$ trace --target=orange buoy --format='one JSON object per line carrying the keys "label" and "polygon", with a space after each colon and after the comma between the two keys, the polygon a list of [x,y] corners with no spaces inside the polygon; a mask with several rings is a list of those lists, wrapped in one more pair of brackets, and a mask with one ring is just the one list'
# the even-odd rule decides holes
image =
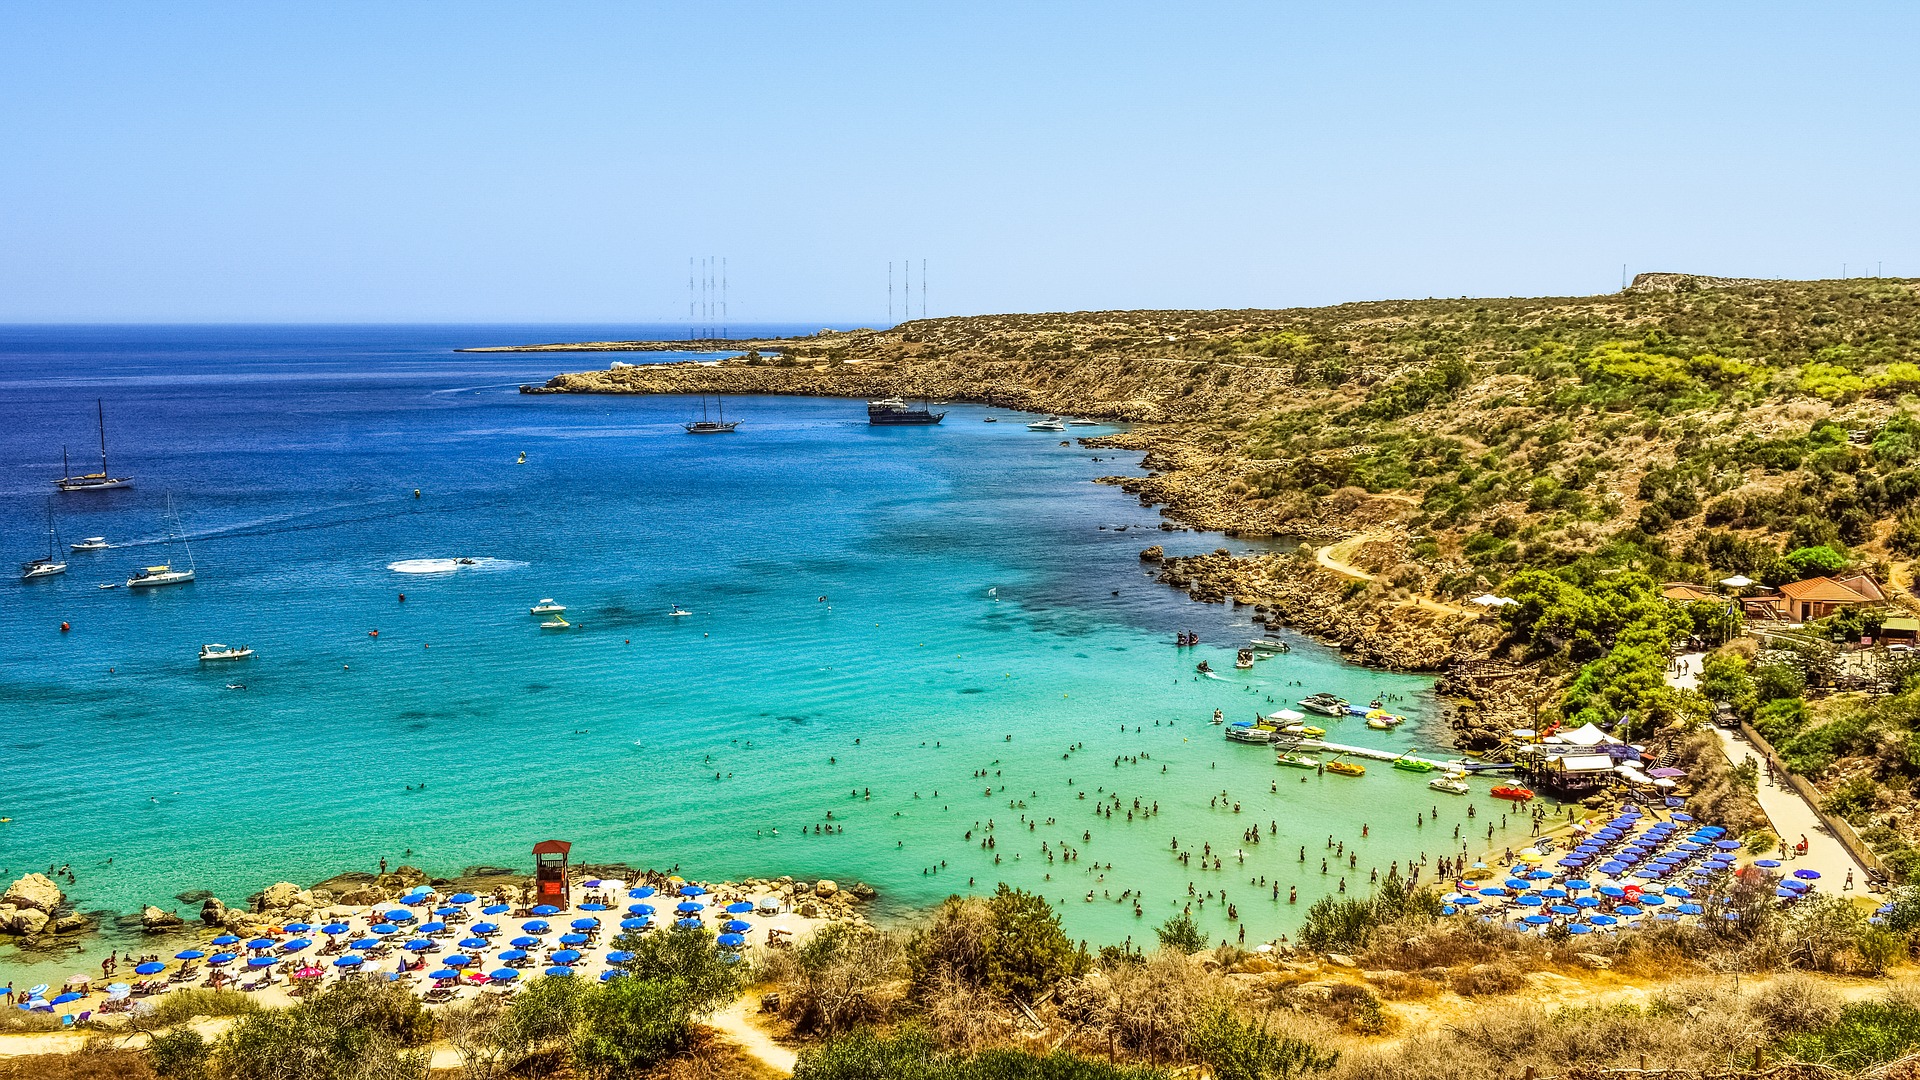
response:
{"label": "orange buoy", "polygon": [[60,625],[60,631],[64,633],[70,631],[70,623],[63,621]]}

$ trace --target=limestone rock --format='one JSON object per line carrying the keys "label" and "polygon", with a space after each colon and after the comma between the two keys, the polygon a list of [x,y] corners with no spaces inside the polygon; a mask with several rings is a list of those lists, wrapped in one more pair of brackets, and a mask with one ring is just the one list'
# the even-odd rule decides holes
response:
{"label": "limestone rock", "polygon": [[856,900],[864,902],[873,900],[877,894],[876,889],[864,882],[858,882],[850,891],[851,896]]}
{"label": "limestone rock", "polygon": [[840,890],[836,882],[830,879],[821,879],[814,884],[814,894],[823,899],[833,898]]}
{"label": "limestone rock", "polygon": [[343,905],[354,907],[370,906],[380,903],[386,899],[384,891],[374,885],[364,885],[338,895],[337,902]]}
{"label": "limestone rock", "polygon": [[0,906],[0,932],[25,935],[37,934],[49,923],[49,917],[46,913],[33,908],[19,908],[11,906]]}
{"label": "limestone rock", "polygon": [[57,934],[65,934],[85,932],[92,929],[92,921],[86,916],[76,913],[68,913],[54,918],[50,924],[50,929]]}
{"label": "limestone rock", "polygon": [[1142,550],[1139,557],[1142,561],[1153,562],[1160,562],[1164,557],[1164,548],[1156,543]]}
{"label": "limestone rock", "polygon": [[1356,961],[1352,957],[1345,954],[1335,953],[1330,953],[1326,955],[1328,961],[1336,966],[1351,968],[1357,967]]}
{"label": "limestone rock", "polygon": [[11,884],[0,898],[0,903],[20,909],[35,910],[49,915],[64,904],[65,896],[58,886],[47,876],[37,873],[29,873]]}
{"label": "limestone rock", "polygon": [[800,904],[798,908],[798,914],[805,918],[815,918],[819,917],[820,911],[819,906],[815,903],[811,901],[805,901]]}
{"label": "limestone rock", "polygon": [[185,925],[184,920],[175,914],[148,904],[141,911],[141,924],[144,930],[151,932],[158,932],[179,929]]}
{"label": "limestone rock", "polygon": [[302,891],[299,886],[289,882],[279,882],[262,891],[254,900],[252,909],[257,912],[281,911],[289,908],[299,901]]}

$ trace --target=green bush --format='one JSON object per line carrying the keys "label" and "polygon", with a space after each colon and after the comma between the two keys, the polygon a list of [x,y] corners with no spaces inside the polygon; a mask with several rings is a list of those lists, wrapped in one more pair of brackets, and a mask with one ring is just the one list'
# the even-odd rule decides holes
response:
{"label": "green bush", "polygon": [[886,1038],[865,1029],[836,1038],[800,1054],[793,1080],[1169,1080],[1169,1074],[1159,1069],[1114,1065],[1058,1051],[1043,1056],[1018,1050],[992,1050],[973,1055],[944,1051],[926,1031],[912,1027]]}
{"label": "green bush", "polygon": [[1309,1042],[1273,1031],[1265,1024],[1255,1025],[1240,1018],[1229,1009],[1222,1007],[1211,1012],[1189,1037],[1194,1054],[1210,1067],[1216,1080],[1282,1080],[1330,1070],[1338,1062],[1339,1052],[1323,1052]]}
{"label": "green bush", "polygon": [[1920,1047],[1920,1010],[1907,1002],[1857,1002],[1844,1007],[1836,1020],[1821,1029],[1783,1039],[1779,1049],[1798,1059],[1830,1065],[1843,1070],[1860,1070],[1900,1058]]}
{"label": "green bush", "polygon": [[577,1074],[590,1080],[606,1080],[634,1076],[686,1048],[691,1032],[690,1011],[694,1005],[683,997],[686,985],[678,980],[655,980],[628,977],[611,980],[580,996],[578,1017],[572,1036],[570,1059]]}
{"label": "green bush", "polygon": [[148,1049],[149,1064],[155,1073],[166,1080],[205,1080],[209,1072],[212,1049],[198,1033],[188,1027],[177,1031],[155,1035]]}
{"label": "green bush", "polygon": [[1045,898],[1001,884],[987,904],[991,918],[985,948],[987,987],[996,993],[1029,1001],[1064,977],[1076,973],[1082,965],[1076,948],[1060,927],[1058,916]]}
{"label": "green bush", "polygon": [[240,991],[199,987],[185,987],[172,990],[153,1001],[153,1009],[140,1017],[142,1025],[151,1028],[166,1027],[199,1017],[220,1017],[245,1015],[260,1011],[258,1002]]}
{"label": "green bush", "polygon": [[1206,941],[1191,916],[1184,913],[1169,919],[1155,930],[1161,946],[1188,955],[1200,951],[1206,947]]}
{"label": "green bush", "polygon": [[1298,936],[1301,943],[1315,950],[1356,950],[1367,947],[1378,927],[1409,917],[1428,920],[1439,917],[1441,906],[1439,899],[1429,891],[1408,887],[1398,875],[1389,875],[1371,896],[1325,896],[1310,905]]}
{"label": "green bush", "polygon": [[390,984],[355,980],[338,983],[288,1008],[244,1014],[216,1045],[211,1059],[213,1073],[225,1080],[285,1080],[289,1077],[345,1077],[368,1075],[395,1078],[426,1078],[430,1054],[419,1048],[432,1037],[434,1024],[421,1002],[405,989]]}

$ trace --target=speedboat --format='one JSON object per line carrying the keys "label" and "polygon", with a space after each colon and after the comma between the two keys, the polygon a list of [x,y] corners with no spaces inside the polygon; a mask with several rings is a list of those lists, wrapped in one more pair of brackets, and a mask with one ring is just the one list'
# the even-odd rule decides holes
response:
{"label": "speedboat", "polygon": [[1347,716],[1347,702],[1329,693],[1319,693],[1297,702],[1300,707],[1306,710],[1332,716]]}
{"label": "speedboat", "polygon": [[561,630],[569,628],[571,624],[561,616],[556,614],[551,618],[540,623],[541,629],[556,630]]}
{"label": "speedboat", "polygon": [[1060,432],[1065,431],[1065,425],[1059,416],[1050,416],[1046,419],[1029,423],[1027,429],[1037,431]]}
{"label": "speedboat", "polygon": [[1231,741],[1267,745],[1271,740],[1273,733],[1270,729],[1259,727],[1248,721],[1237,721],[1225,727],[1225,737]]}
{"label": "speedboat", "polygon": [[673,617],[688,616],[694,613],[681,608],[675,603],[668,614]]}
{"label": "speedboat", "polygon": [[76,552],[106,550],[111,546],[103,536],[86,537],[70,545],[70,549]]}
{"label": "speedboat", "polygon": [[558,603],[551,598],[543,598],[535,605],[530,608],[530,615],[560,614],[567,610],[565,606]]}
{"label": "speedboat", "polygon": [[983,417],[983,423],[993,423],[997,422],[997,418],[992,416]]}
{"label": "speedboat", "polygon": [[146,588],[190,582],[194,580],[195,573],[193,569],[175,570],[168,564],[141,568],[125,582],[128,588]]}
{"label": "speedboat", "polygon": [[1255,653],[1265,653],[1269,654],[1290,652],[1290,646],[1283,640],[1267,638],[1252,641],[1249,646]]}
{"label": "speedboat", "polygon": [[1432,790],[1461,795],[1467,795],[1471,793],[1471,789],[1464,778],[1459,774],[1448,774],[1429,781],[1428,786]]}
{"label": "speedboat", "polygon": [[1278,754],[1277,761],[1278,765],[1317,770],[1320,766],[1319,760],[1305,755],[1293,752]]}
{"label": "speedboat", "polygon": [[1236,669],[1249,669],[1253,667],[1254,657],[1252,650],[1248,649],[1243,649],[1238,651],[1236,658],[1235,665]]}
{"label": "speedboat", "polygon": [[243,645],[229,645],[216,643],[202,645],[199,655],[201,661],[239,660],[248,658],[254,655],[254,651],[251,647]]}
{"label": "speedboat", "polygon": [[1101,422],[1091,420],[1077,419],[1068,419],[1065,423],[1069,426],[1098,426]]}

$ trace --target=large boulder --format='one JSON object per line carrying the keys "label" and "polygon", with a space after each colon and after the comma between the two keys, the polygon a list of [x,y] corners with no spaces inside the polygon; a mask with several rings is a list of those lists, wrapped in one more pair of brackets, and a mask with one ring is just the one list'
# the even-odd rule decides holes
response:
{"label": "large boulder", "polygon": [[375,885],[364,885],[342,893],[336,899],[337,903],[351,907],[364,907],[382,903],[386,898],[385,892]]}
{"label": "large boulder", "polygon": [[202,904],[200,918],[203,923],[209,926],[221,926],[226,919],[229,908],[216,897],[208,897]]}
{"label": "large boulder", "polygon": [[160,932],[176,930],[184,926],[184,920],[175,914],[151,905],[143,907],[141,914],[141,924],[143,929],[149,932]]}
{"label": "large boulder", "polygon": [[0,933],[30,935],[39,933],[49,922],[48,914],[37,909],[8,906],[0,906]]}
{"label": "large boulder", "polygon": [[824,899],[832,898],[840,891],[836,882],[830,879],[821,879],[814,884],[814,894],[818,897]]}
{"label": "large boulder", "polygon": [[853,886],[850,892],[854,899],[861,901],[871,901],[877,894],[875,889],[864,881]]}
{"label": "large boulder", "polygon": [[302,891],[299,886],[289,882],[279,882],[264,890],[254,898],[253,911],[260,912],[282,911],[293,907],[301,901]]}
{"label": "large boulder", "polygon": [[37,873],[29,873],[11,884],[0,898],[0,904],[20,909],[34,910],[50,915],[64,904],[65,896],[58,886],[47,876]]}

